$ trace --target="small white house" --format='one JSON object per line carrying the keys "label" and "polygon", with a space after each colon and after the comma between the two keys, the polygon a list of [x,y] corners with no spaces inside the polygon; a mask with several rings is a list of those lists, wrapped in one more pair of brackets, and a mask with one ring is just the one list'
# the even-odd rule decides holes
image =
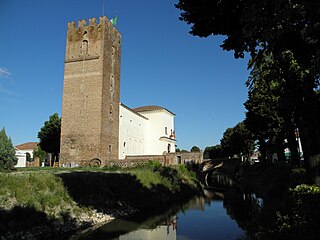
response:
{"label": "small white house", "polygon": [[15,146],[16,153],[15,154],[15,155],[18,159],[18,161],[15,167],[26,167],[27,165],[27,160],[32,161],[33,159],[33,152],[37,147],[38,142],[28,142]]}

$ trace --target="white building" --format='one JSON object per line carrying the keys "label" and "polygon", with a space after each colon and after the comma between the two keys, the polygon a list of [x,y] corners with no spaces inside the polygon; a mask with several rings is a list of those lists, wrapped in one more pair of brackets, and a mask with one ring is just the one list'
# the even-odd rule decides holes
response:
{"label": "white building", "polygon": [[15,154],[15,155],[18,159],[18,161],[15,167],[25,167],[27,166],[27,162],[28,160],[31,161],[33,160],[33,152],[37,147],[38,142],[28,142],[15,146],[16,153]]}
{"label": "white building", "polygon": [[147,106],[131,109],[124,104],[120,104],[119,141],[119,159],[124,159],[128,156],[149,155],[162,155],[165,153],[175,152],[175,147],[176,139],[175,141],[174,118],[175,114],[164,108],[157,106]]}

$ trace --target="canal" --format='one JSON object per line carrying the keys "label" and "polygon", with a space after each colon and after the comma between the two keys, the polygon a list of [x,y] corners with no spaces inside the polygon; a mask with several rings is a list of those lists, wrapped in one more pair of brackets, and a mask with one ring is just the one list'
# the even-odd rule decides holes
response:
{"label": "canal", "polygon": [[250,220],[251,216],[255,212],[260,210],[263,204],[262,199],[257,198],[255,194],[244,194],[233,190],[225,192],[210,190],[205,190],[205,196],[194,198],[181,206],[175,206],[163,212],[149,216],[145,214],[142,216],[136,216],[132,219],[128,220],[117,219],[96,229],[81,233],[72,237],[68,240],[93,239],[119,239],[123,240],[136,239],[168,239],[173,240],[177,239],[184,240],[203,240],[207,239],[226,240],[245,239],[245,232],[241,227],[247,219]]}

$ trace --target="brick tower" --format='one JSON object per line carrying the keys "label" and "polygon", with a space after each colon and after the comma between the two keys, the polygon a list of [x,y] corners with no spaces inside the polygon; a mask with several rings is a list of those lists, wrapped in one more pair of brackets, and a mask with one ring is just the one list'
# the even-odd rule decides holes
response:
{"label": "brick tower", "polygon": [[94,165],[99,164],[104,165],[107,160],[118,160],[119,120],[120,80],[120,59],[121,35],[106,17],[100,17],[100,21],[98,24],[96,18],[90,19],[88,26],[85,20],[79,21],[78,26],[73,22],[68,23],[68,27],[64,71],[64,83],[62,113],[60,160],[60,166],[87,165]]}

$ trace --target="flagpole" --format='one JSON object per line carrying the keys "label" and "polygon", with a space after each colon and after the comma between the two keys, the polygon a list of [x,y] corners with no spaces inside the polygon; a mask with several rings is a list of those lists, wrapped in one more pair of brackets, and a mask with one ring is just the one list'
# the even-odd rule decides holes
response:
{"label": "flagpole", "polygon": [[103,0],[103,12],[102,16],[104,16],[105,4],[105,0]]}

